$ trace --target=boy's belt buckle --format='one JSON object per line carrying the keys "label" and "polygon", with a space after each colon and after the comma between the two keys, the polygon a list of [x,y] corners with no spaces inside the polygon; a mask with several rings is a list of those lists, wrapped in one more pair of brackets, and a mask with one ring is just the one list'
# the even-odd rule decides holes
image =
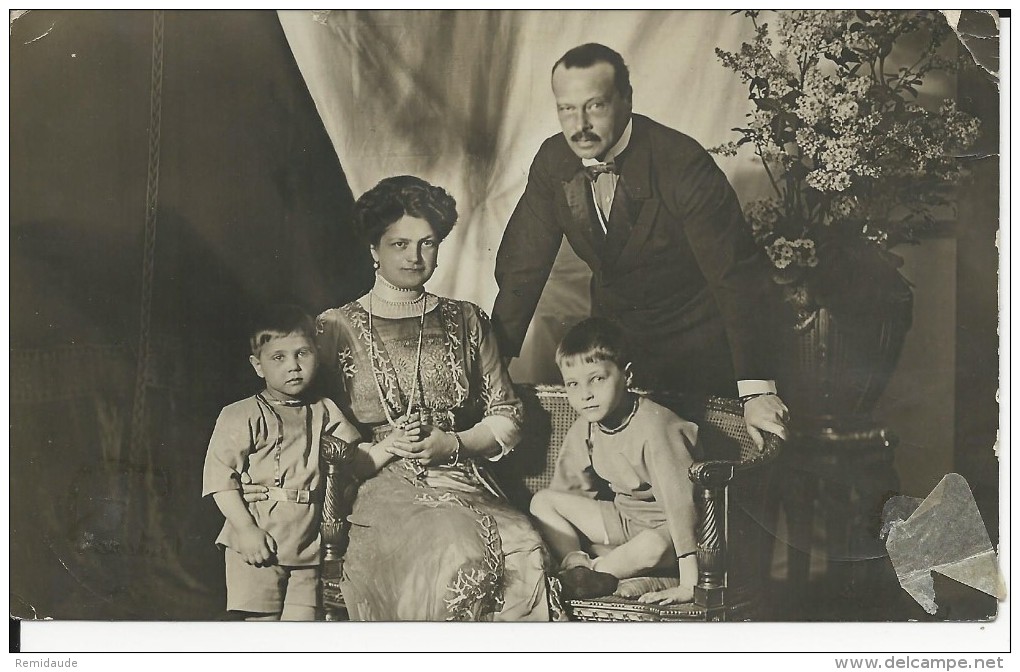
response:
{"label": "boy's belt buckle", "polygon": [[281,488],[279,487],[268,487],[268,499],[276,501],[282,501],[303,504],[308,504],[312,503],[312,492],[308,490]]}

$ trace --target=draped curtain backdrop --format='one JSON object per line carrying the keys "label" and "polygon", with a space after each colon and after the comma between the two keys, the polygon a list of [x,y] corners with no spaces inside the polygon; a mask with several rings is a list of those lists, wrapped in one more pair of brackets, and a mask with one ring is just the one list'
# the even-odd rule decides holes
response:
{"label": "draped curtain backdrop", "polygon": [[[459,204],[460,222],[440,250],[440,265],[428,288],[434,292],[473,301],[488,311],[495,300],[494,259],[508,219],[524,190],[531,161],[544,139],[560,131],[550,84],[551,66],[566,50],[586,42],[601,42],[620,52],[630,68],[635,110],[689,135],[708,148],[736,138],[731,128],[743,126],[752,107],[745,85],[719,62],[714,50],[738,51],[754,34],[747,18],[727,11],[279,11],[281,25],[355,197],[386,176],[410,172],[449,189]],[[896,458],[905,491],[923,497],[953,465],[954,406],[957,402],[952,371],[975,368],[954,358],[956,331],[955,236],[895,249],[904,257],[903,274],[915,284],[915,319],[898,368],[875,414],[901,436]],[[515,381],[559,382],[552,354],[565,329],[589,314],[588,268],[564,244],[519,357],[510,368]],[[736,157],[715,157],[744,204],[770,193],[767,179],[748,148]],[[957,96],[957,77],[932,72],[920,90],[919,103],[935,108],[945,96]],[[989,224],[963,206],[951,227],[990,243]],[[959,102],[982,117],[988,141],[995,144],[994,103],[978,107],[964,97]],[[905,39],[890,54],[890,62],[907,66],[917,60],[918,41]],[[980,285],[985,302],[979,309],[994,321],[994,267]],[[948,43],[944,55],[951,58],[959,46]],[[994,183],[982,184],[993,201]]]}
{"label": "draped curtain backdrop", "polygon": [[[635,110],[690,135],[707,147],[732,139],[730,129],[741,125],[750,107],[745,86],[715,58],[714,47],[733,50],[752,35],[749,22],[728,12],[710,11],[280,11],[280,22],[356,197],[387,176],[411,173],[446,188],[457,199],[460,221],[441,249],[439,267],[428,288],[433,292],[472,301],[489,311],[497,293],[493,272],[496,252],[506,223],[525,186],[530,163],[543,140],[559,131],[550,84],[551,65],[567,50],[585,42],[601,42],[621,52],[631,71]],[[588,268],[564,246],[519,359],[511,369],[516,381],[553,382],[557,376],[551,354],[564,329],[588,314]],[[718,161],[744,200],[756,197],[765,186],[748,155]]]}

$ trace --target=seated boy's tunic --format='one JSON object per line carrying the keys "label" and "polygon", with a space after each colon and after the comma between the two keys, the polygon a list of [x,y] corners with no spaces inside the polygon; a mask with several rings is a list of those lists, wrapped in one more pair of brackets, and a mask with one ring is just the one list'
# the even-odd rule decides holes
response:
{"label": "seated boy's tunic", "polygon": [[[310,491],[310,501],[306,503],[271,500],[250,503],[249,508],[257,525],[271,535],[277,543],[276,563],[280,565],[303,566],[319,564],[320,537],[319,528],[323,492],[320,471],[320,443],[323,436],[332,435],[353,444],[360,439],[359,433],[331,400],[325,398],[310,402],[281,402],[260,394],[229,405],[221,411],[210,441],[203,472],[203,496],[227,490],[241,491],[240,474],[246,471],[255,484],[294,490]],[[216,540],[217,545],[237,550],[233,527],[227,520]]]}
{"label": "seated boy's tunic", "polygon": [[[599,490],[599,480],[608,482],[614,494],[613,502],[623,517],[633,520],[643,527],[667,526],[678,557],[696,550],[695,530],[696,516],[692,485],[688,471],[693,462],[692,453],[697,454],[697,426],[680,418],[671,411],[649,399],[641,397],[631,421],[622,429],[609,433],[579,417],[567,433],[556,466],[550,488],[595,498]],[[587,444],[590,430],[592,446],[590,455]]]}

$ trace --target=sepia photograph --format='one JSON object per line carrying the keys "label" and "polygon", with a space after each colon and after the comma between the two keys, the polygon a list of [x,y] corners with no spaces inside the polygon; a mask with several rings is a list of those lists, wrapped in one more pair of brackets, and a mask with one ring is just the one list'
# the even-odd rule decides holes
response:
{"label": "sepia photograph", "polygon": [[[992,10],[33,10],[10,11],[10,162],[9,573],[12,632],[27,622],[199,622],[256,633],[245,621],[550,623],[541,632],[555,638],[558,623],[911,623],[922,632],[936,623],[992,624],[1008,605],[1008,460],[1000,440],[1000,186],[1001,34],[1009,19]],[[1004,646],[986,635],[974,651]]]}

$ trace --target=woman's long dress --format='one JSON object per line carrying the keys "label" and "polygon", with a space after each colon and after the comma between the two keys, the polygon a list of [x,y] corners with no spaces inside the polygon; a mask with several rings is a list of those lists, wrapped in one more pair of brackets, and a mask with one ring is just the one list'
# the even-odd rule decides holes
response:
{"label": "woman's long dress", "polygon": [[[549,594],[545,577],[548,553],[526,516],[492,494],[484,480],[484,459],[463,461],[456,467],[430,466],[425,469],[400,458],[360,485],[350,517],[350,539],[343,563],[342,590],[352,620],[549,620],[561,617],[557,596]],[[437,306],[425,315],[419,370],[421,383],[415,401],[425,419],[446,431],[468,429],[487,416],[503,416],[519,427],[522,409],[499,357],[487,316],[474,304],[439,298]],[[319,318],[320,351],[334,398],[352,421],[377,442],[390,430],[381,400],[385,396],[392,418],[406,411],[416,365],[422,318],[396,319],[372,317],[374,336],[369,331],[369,313],[357,302],[324,312]]]}

